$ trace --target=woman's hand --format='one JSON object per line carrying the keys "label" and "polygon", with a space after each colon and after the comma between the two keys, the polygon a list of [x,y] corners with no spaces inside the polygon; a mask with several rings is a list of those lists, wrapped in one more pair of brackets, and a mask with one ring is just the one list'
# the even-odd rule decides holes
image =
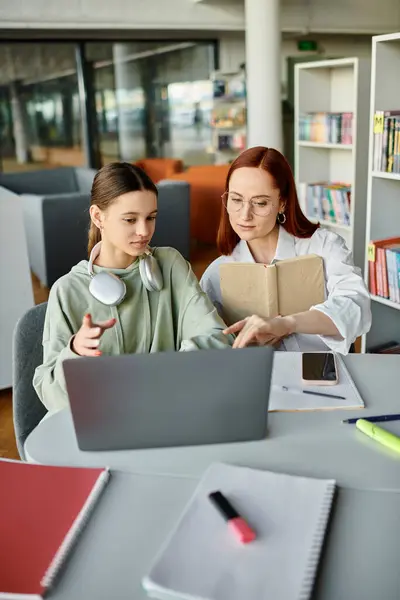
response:
{"label": "woman's hand", "polygon": [[72,344],[72,350],[77,354],[81,356],[99,356],[103,353],[98,349],[100,339],[105,330],[109,329],[115,325],[116,319],[110,319],[107,321],[96,324],[92,323],[91,315],[88,314],[84,316],[81,327],[73,339]]}
{"label": "woman's hand", "polygon": [[293,333],[293,325],[291,321],[291,317],[277,317],[266,320],[260,317],[253,315],[228,327],[224,332],[226,334],[238,333],[232,348],[243,348],[251,344],[266,345],[274,345]]}

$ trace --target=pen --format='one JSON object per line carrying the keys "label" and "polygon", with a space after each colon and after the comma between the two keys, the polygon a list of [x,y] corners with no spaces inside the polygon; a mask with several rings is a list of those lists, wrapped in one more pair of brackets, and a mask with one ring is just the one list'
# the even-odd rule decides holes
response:
{"label": "pen", "polygon": [[400,453],[400,438],[397,436],[366,420],[362,419],[358,419],[356,423],[356,427],[365,434],[385,446],[390,448],[395,451]]}
{"label": "pen", "polygon": [[335,399],[346,400],[346,397],[338,395],[322,393],[323,392],[316,392],[307,390],[303,390],[303,393],[306,394],[318,396],[321,396]]}
{"label": "pen", "polygon": [[251,528],[233,507],[226,497],[219,491],[217,491],[209,494],[209,498],[214,505],[223,516],[239,541],[243,543],[248,543],[254,540],[256,536],[255,532]]}
{"label": "pen", "polygon": [[330,394],[318,391],[305,390],[303,389],[297,390],[296,388],[292,388],[285,386],[274,386],[283,391],[288,392],[294,392],[317,396],[332,398],[333,399],[346,400],[346,397],[338,395]]}
{"label": "pen", "polygon": [[[361,417],[365,420],[371,422],[382,422],[387,421],[400,420],[400,414],[387,414],[389,415],[385,415],[366,417]],[[342,421],[344,423],[355,424],[360,417],[355,417],[357,418],[352,418],[346,419]]]}

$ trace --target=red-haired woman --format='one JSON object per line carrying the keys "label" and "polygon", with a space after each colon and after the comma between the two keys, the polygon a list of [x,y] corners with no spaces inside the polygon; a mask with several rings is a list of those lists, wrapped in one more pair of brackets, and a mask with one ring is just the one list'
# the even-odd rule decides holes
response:
{"label": "red-haired woman", "polygon": [[316,254],[323,257],[326,287],[326,300],[308,311],[292,315],[265,320],[253,315],[229,327],[226,332],[238,334],[233,347],[243,347],[251,343],[272,344],[282,341],[281,349],[307,351],[332,350],[345,355],[357,337],[368,331],[371,325],[370,298],[359,269],[354,266],[352,255],[341,236],[310,222],[301,211],[290,166],[282,154],[275,149],[263,147],[254,147],[245,151],[232,163],[227,178],[217,242],[221,256],[208,267],[201,280],[201,286],[223,316],[219,274],[219,265],[224,262],[253,262],[270,264],[280,260],[308,254]]}

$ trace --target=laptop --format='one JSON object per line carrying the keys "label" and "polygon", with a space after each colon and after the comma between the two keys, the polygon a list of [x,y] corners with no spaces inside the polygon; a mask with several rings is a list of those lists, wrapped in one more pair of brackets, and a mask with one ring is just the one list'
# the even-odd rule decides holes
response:
{"label": "laptop", "polygon": [[268,407],[273,361],[273,347],[251,347],[243,349],[227,349],[121,355],[117,356],[85,357],[64,360],[63,367],[78,446],[82,450],[120,450],[250,441],[265,438],[267,431]]}

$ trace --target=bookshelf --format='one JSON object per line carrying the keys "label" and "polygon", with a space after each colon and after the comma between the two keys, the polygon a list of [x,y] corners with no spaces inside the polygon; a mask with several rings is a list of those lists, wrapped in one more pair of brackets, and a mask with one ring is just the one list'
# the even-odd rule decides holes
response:
{"label": "bookshelf", "polygon": [[216,164],[226,164],[234,160],[246,147],[247,130],[246,121],[246,84],[244,71],[231,73],[218,71],[213,73],[213,99],[212,122],[212,145]]}
{"label": "bookshelf", "polygon": [[[369,155],[367,201],[365,267],[364,271],[366,284],[370,284],[369,279],[368,246],[369,241],[393,237],[400,237],[400,173],[386,172],[377,168],[375,151],[376,131],[374,132],[374,116],[377,111],[400,111],[400,33],[372,37],[371,89],[369,127]],[[400,304],[390,299],[371,294],[372,326],[370,332],[363,337],[362,344],[362,351],[368,351],[371,347],[393,341],[400,341]]]}
{"label": "bookshelf", "polygon": [[295,64],[295,178],[302,210],[310,220],[316,222],[342,236],[353,253],[355,264],[364,270],[365,256],[365,234],[368,158],[368,138],[370,63],[369,59],[345,58]]}
{"label": "bookshelf", "polygon": [[353,144],[328,143],[314,142],[302,140],[298,140],[298,144],[300,147],[315,148],[324,149],[347,150],[353,150]]}
{"label": "bookshelf", "polygon": [[373,171],[372,176],[375,178],[379,178],[397,181],[400,181],[400,174],[390,173]]}

